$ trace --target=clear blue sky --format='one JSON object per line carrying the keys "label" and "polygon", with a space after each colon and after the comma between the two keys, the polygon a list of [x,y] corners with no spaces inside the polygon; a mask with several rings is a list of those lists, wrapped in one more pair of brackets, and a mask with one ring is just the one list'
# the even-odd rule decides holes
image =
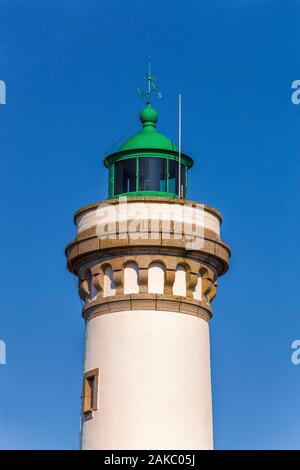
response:
{"label": "clear blue sky", "polygon": [[[0,367],[0,448],[78,448],[84,326],[74,281],[65,268],[64,247],[74,236],[72,216],[77,208],[106,197],[107,177],[102,161],[105,152],[126,130],[142,105],[135,89],[144,85],[143,77],[149,52],[153,59],[153,70],[164,97],[158,104],[160,131],[177,140],[177,92],[183,94],[183,147],[196,161],[190,176],[189,198],[214,206],[223,213],[222,237],[233,248],[230,272],[220,280],[211,328],[215,447],[219,449],[238,448],[299,448],[299,421],[300,366],[292,366],[290,343],[300,338],[299,239],[299,196],[300,108],[290,103],[291,81],[300,78],[300,1],[252,0],[167,0],[163,1],[59,0],[2,0],[0,6],[0,79],[7,83],[7,104],[0,106],[1,198],[1,299],[0,338],[7,343],[7,365]],[[130,133],[140,129],[137,120]]]}

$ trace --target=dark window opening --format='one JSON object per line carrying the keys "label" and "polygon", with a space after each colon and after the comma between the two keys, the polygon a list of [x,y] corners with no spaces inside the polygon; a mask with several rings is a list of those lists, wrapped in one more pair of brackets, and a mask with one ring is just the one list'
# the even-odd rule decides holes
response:
{"label": "dark window opening", "polygon": [[129,158],[131,159],[120,161],[115,164],[114,187],[114,191],[115,195],[131,192],[136,192],[136,158]]}
{"label": "dark window opening", "polygon": [[155,191],[164,192],[166,191],[167,171],[167,160],[160,158],[139,158],[138,164],[139,168],[139,191]]}
{"label": "dark window opening", "polygon": [[[168,189],[170,193],[179,194],[179,184],[178,186],[179,178],[179,164],[178,162],[174,160],[170,160],[169,163],[169,173],[168,184],[169,188]],[[186,167],[182,162],[180,166],[181,170],[181,174],[180,177],[181,182],[180,187],[181,197],[185,197],[186,187],[185,180],[186,182]]]}
{"label": "dark window opening", "polygon": [[[175,195],[179,195],[179,165],[178,161],[170,159],[157,157],[137,157],[119,161],[114,164],[114,171],[112,171],[110,176],[111,180],[111,187],[114,180],[113,191],[113,196],[140,191],[141,192],[167,192]],[[181,162],[180,171],[180,196],[186,198],[186,180],[187,168],[185,164]]]}

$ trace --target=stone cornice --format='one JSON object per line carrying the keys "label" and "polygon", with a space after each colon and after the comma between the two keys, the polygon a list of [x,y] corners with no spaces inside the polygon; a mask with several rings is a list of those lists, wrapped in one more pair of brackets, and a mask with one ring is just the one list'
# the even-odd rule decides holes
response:
{"label": "stone cornice", "polygon": [[115,312],[129,311],[134,310],[151,310],[175,312],[196,316],[205,320],[209,321],[212,315],[210,306],[202,302],[189,298],[163,294],[145,294],[136,294],[120,295],[108,297],[103,297],[87,303],[83,308],[82,314],[85,320],[89,320],[99,315]]}
{"label": "stone cornice", "polygon": [[76,275],[80,265],[95,257],[104,258],[129,254],[137,254],[141,252],[153,253],[164,253],[173,252],[174,254],[183,255],[189,258],[204,260],[213,266],[219,276],[223,274],[228,270],[230,254],[229,247],[212,232],[208,230],[204,230],[203,247],[199,250],[187,250],[184,239],[177,239],[171,234],[169,239],[164,239],[162,232],[158,232],[158,239],[143,239],[133,240],[128,237],[124,239],[118,237],[118,232],[116,239],[106,239],[102,240],[97,237],[95,228],[91,228],[82,233],[66,247],[65,253],[68,259],[68,269]]}

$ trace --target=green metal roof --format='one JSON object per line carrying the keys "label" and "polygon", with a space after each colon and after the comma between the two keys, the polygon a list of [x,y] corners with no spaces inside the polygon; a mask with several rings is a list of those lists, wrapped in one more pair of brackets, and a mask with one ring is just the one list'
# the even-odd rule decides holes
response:
{"label": "green metal roof", "polygon": [[144,129],[132,136],[123,143],[119,149],[120,151],[124,150],[128,150],[142,148],[152,148],[168,150],[179,150],[172,140],[160,133],[154,128],[149,132],[147,128]]}
{"label": "green metal roof", "polygon": [[[140,117],[143,126],[142,130],[127,139],[120,147],[117,151],[107,156],[104,160],[104,164],[107,168],[113,163],[117,161],[133,157],[142,156],[140,157],[153,156],[178,160],[179,156],[178,152],[178,148],[173,141],[156,130],[156,123],[158,119],[158,112],[148,102],[141,112]],[[182,163],[186,164],[188,168],[191,168],[193,164],[193,160],[187,155],[181,152]]]}
{"label": "green metal roof", "polygon": [[157,131],[155,126],[158,119],[158,114],[156,110],[148,103],[145,107],[140,114],[140,119],[143,125],[143,129],[134,135],[129,138],[120,146],[119,151],[146,148],[167,150],[171,150],[175,151],[179,149],[178,148],[171,139],[170,139]]}

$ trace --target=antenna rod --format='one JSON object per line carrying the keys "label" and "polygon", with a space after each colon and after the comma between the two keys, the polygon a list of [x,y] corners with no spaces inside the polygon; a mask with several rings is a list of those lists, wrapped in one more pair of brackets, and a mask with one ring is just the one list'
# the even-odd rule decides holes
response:
{"label": "antenna rod", "polygon": [[178,110],[178,148],[179,160],[178,179],[178,194],[180,198],[181,196],[181,151],[181,93],[179,93]]}
{"label": "antenna rod", "polygon": [[151,79],[152,81],[151,72],[151,58],[149,54],[148,61],[148,101],[150,104],[151,88]]}

